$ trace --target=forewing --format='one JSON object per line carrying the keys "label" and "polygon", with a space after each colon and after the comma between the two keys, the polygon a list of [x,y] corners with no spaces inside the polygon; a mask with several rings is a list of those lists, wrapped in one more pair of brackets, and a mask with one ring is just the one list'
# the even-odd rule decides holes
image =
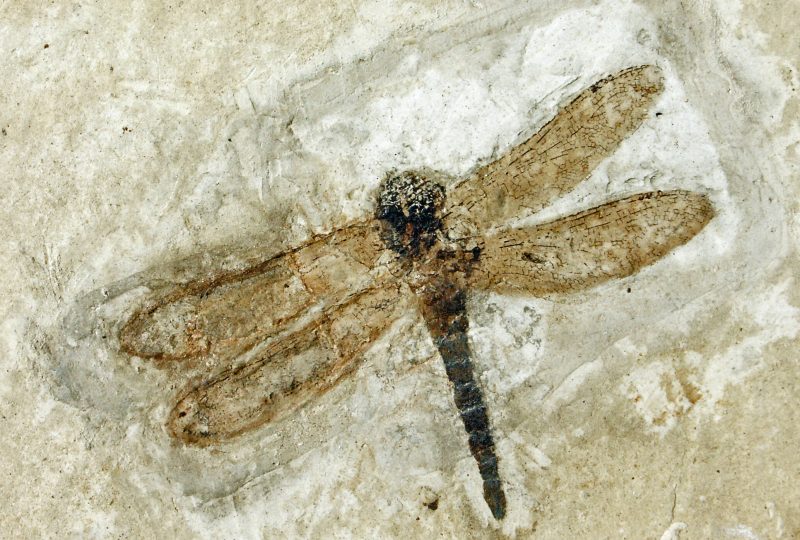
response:
{"label": "forewing", "polygon": [[359,364],[362,354],[389,325],[410,308],[409,293],[401,283],[361,291],[346,303],[329,312],[321,319],[296,332],[271,343],[241,365],[228,368],[205,380],[186,389],[171,412],[167,423],[170,434],[186,443],[202,445],[215,444],[281,418],[327,390],[342,377],[354,371]]}
{"label": "forewing", "polygon": [[558,197],[568,192],[588,176],[601,161],[613,153],[622,141],[642,124],[654,99],[663,90],[662,72],[655,66],[645,65],[624,70],[600,81],[586,89],[561,110],[537,133],[495,161],[478,169],[476,173],[455,187],[448,196],[450,221],[466,220],[480,230],[503,224],[524,210],[537,211]]}
{"label": "forewing", "polygon": [[478,266],[472,275],[472,286],[505,294],[523,293],[537,296],[580,290],[614,278],[629,276],[641,268],[654,262],[695,236],[714,216],[714,209],[705,194],[677,190],[666,192],[650,192],[611,202],[583,212],[535,227],[506,230],[486,238]]}
{"label": "forewing", "polygon": [[385,248],[380,238],[378,221],[368,221],[344,228],[314,239],[302,247],[279,255],[242,270],[220,274],[176,287],[135,313],[123,326],[119,335],[121,349],[132,355],[163,360],[171,360],[210,355],[232,358],[285,327],[314,305],[333,306],[343,301],[349,296],[381,280],[396,257]]}

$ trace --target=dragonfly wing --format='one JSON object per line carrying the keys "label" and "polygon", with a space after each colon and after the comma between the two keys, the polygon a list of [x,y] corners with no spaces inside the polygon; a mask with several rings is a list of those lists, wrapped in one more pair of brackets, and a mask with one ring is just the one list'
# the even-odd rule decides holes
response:
{"label": "dragonfly wing", "polygon": [[390,324],[409,309],[410,292],[399,283],[365,290],[301,330],[274,341],[241,365],[228,367],[210,378],[185,390],[170,413],[167,426],[173,436],[188,444],[206,445],[215,444],[281,418],[327,390],[343,377],[356,369],[363,353]]}
{"label": "dragonfly wing", "polygon": [[599,81],[582,92],[534,135],[495,161],[478,169],[476,173],[454,188],[448,196],[451,220],[467,220],[480,230],[504,223],[524,210],[537,211],[572,189],[589,175],[600,162],[613,153],[622,141],[642,124],[647,115],[650,105],[663,88],[663,78],[660,70],[656,66],[646,65],[627,69]]}
{"label": "dragonfly wing", "polygon": [[263,339],[283,328],[310,307],[319,303],[335,305],[351,294],[371,285],[384,274],[394,258],[394,254],[383,246],[376,221],[367,221],[344,228],[314,239],[302,247],[279,255],[241,270],[219,274],[173,288],[151,303],[138,311],[123,325],[119,335],[121,349],[131,355],[162,360],[173,360],[201,356],[234,357]]}
{"label": "dragonfly wing", "polygon": [[611,279],[625,277],[654,262],[695,236],[714,216],[714,209],[705,194],[677,190],[666,192],[650,192],[611,202],[583,212],[534,227],[505,230],[486,238],[478,266],[471,276],[473,287],[509,294],[522,293],[538,296],[584,289]]}

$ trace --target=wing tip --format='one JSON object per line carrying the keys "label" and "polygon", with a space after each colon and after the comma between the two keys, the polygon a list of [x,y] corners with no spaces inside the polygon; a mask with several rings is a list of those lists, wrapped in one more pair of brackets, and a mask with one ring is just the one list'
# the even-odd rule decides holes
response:
{"label": "wing tip", "polygon": [[633,73],[636,79],[636,84],[633,86],[642,94],[655,96],[660,94],[664,88],[664,78],[663,71],[657,66],[653,64],[646,64],[638,66],[625,70]]}
{"label": "wing tip", "polygon": [[165,426],[169,434],[176,440],[188,446],[196,446],[203,447],[219,443],[221,438],[218,433],[212,432],[207,416],[203,412],[195,395],[194,389],[177,402],[170,412]]}
{"label": "wing tip", "polygon": [[682,245],[690,241],[701,232],[716,215],[716,210],[708,194],[702,192],[679,189],[674,190],[652,192],[656,198],[670,197],[674,201],[668,205],[674,210],[684,215],[680,228],[684,239],[676,245]]}
{"label": "wing tip", "polygon": [[697,213],[705,218],[705,224],[716,215],[716,210],[708,194],[703,192],[679,189],[659,193],[669,194],[680,197],[684,201],[685,205],[693,208]]}
{"label": "wing tip", "polygon": [[691,192],[693,200],[696,206],[696,213],[698,225],[698,232],[704,228],[716,215],[716,210],[707,193]]}
{"label": "wing tip", "polygon": [[161,361],[171,361],[182,360],[208,354],[212,345],[204,333],[197,331],[193,332],[189,331],[187,326],[171,327],[154,315],[155,309],[143,309],[136,312],[122,325],[117,334],[120,351],[128,355],[150,360]]}
{"label": "wing tip", "polygon": [[643,64],[641,65],[628,67],[606,77],[589,87],[592,92],[596,92],[602,88],[606,88],[611,89],[621,83],[641,96],[654,98],[660,94],[664,88],[664,78],[663,71],[657,66],[653,64]]}
{"label": "wing tip", "polygon": [[127,355],[150,359],[160,359],[162,355],[160,350],[156,350],[147,338],[147,333],[145,329],[146,323],[141,312],[137,312],[125,322],[117,334],[120,350]]}

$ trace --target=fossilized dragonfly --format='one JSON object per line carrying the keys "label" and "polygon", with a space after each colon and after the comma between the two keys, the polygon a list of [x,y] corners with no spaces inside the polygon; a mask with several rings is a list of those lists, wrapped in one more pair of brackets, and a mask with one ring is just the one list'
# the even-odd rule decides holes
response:
{"label": "fossilized dragonfly", "polygon": [[[305,244],[244,268],[174,286],[134,313],[120,329],[120,346],[128,354],[164,362],[203,358],[223,359],[222,366],[180,389],[167,420],[168,433],[186,445],[215,445],[288,415],[356,370],[362,354],[398,316],[417,306],[443,361],[483,484],[484,497],[496,520],[505,517],[506,502],[485,399],[473,372],[465,301],[471,291],[493,291],[504,294],[541,296],[576,291],[613,279],[631,275],[693,238],[715,214],[706,195],[682,190],[639,193],[543,224],[515,228],[506,226],[510,219],[541,209],[575,187],[647,118],[652,104],[663,88],[663,78],[658,67],[647,65],[623,70],[583,90],[534,135],[459,182],[440,173],[416,171],[389,174],[381,185],[375,217],[315,237]],[[444,185],[454,185],[446,195]]]}

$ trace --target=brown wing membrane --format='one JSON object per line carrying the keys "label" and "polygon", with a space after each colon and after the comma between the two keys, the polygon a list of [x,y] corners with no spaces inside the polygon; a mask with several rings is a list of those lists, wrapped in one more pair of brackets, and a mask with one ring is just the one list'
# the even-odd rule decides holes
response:
{"label": "brown wing membrane", "polygon": [[326,391],[342,377],[357,367],[364,351],[395,319],[409,308],[407,298],[414,295],[397,284],[364,291],[301,330],[276,341],[242,365],[228,368],[198,385],[189,388],[178,400],[169,417],[167,425],[173,436],[189,444],[207,445],[215,444],[258,427],[267,422],[277,420],[300,407],[313,397]]}
{"label": "brown wing membrane", "polygon": [[540,296],[552,293],[570,292],[590,287],[610,279],[628,276],[645,266],[653,263],[672,250],[693,238],[714,216],[714,209],[705,195],[677,190],[678,191],[644,193],[605,204],[596,208],[534,227],[506,230],[486,238],[479,265],[471,276],[473,287],[509,294],[521,293]]}
{"label": "brown wing membrane", "polygon": [[132,355],[163,360],[170,360],[209,355],[231,358],[284,327],[310,307],[321,302],[335,305],[350,295],[371,285],[382,275],[387,274],[387,266],[378,265],[379,260],[389,263],[396,257],[383,246],[375,220],[347,227],[313,240],[301,248],[282,254],[240,271],[223,274],[175,288],[133,315],[121,329],[119,336],[121,349]]}
{"label": "brown wing membrane", "polygon": [[467,220],[480,230],[504,223],[526,209],[537,211],[571,190],[589,175],[601,161],[613,153],[622,141],[642,124],[654,99],[663,89],[662,73],[657,67],[647,65],[627,69],[600,81],[585,90],[561,110],[536,134],[497,160],[477,170],[474,175],[455,187],[448,196],[452,220]]}

